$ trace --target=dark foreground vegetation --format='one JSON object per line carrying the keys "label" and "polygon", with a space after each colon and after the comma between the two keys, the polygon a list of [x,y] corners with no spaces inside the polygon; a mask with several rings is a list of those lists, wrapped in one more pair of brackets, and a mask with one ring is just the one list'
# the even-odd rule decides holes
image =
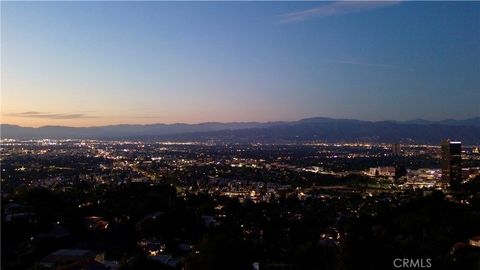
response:
{"label": "dark foreground vegetation", "polygon": [[[200,194],[183,193],[178,196],[174,187],[167,185],[150,185],[142,183],[133,183],[116,186],[101,186],[82,183],[67,190],[23,189],[2,198],[2,269],[33,269],[40,268],[36,264],[41,258],[61,248],[79,248],[105,251],[106,258],[118,261],[120,269],[175,269],[148,258],[148,253],[137,244],[144,239],[156,239],[164,244],[164,252],[180,259],[176,269],[252,269],[255,262],[263,269],[359,269],[392,269],[394,258],[431,258],[432,269],[480,269],[480,257],[478,251],[451,255],[452,246],[457,242],[464,242],[479,233],[480,223],[480,200],[472,200],[469,205],[461,205],[447,200],[442,192],[434,192],[429,195],[413,194],[408,203],[396,206],[378,201],[369,212],[359,213],[358,217],[347,216],[339,219],[336,211],[343,198],[332,201],[309,198],[302,200],[290,197],[285,197],[269,202],[252,203],[248,201],[240,204],[237,199]],[[108,226],[89,226],[89,217],[101,218]],[[366,200],[359,195],[350,197],[348,203],[361,202]],[[178,249],[180,243],[191,245],[191,250]],[[14,208],[17,214],[15,219],[7,219],[8,214],[12,214]],[[206,225],[204,217],[213,217],[214,222]]]}

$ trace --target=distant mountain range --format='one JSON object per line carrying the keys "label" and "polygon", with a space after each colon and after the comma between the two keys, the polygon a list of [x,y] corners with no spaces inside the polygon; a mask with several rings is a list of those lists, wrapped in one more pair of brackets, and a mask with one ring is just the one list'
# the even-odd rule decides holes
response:
{"label": "distant mountain range", "polygon": [[462,126],[480,126],[480,117],[474,117],[476,118],[471,118],[462,120],[448,119],[440,121],[431,121],[423,119],[417,119],[403,122],[401,123],[412,124],[430,125],[435,124],[443,125]]}
{"label": "distant mountain range", "polygon": [[467,144],[480,144],[480,117],[461,120],[430,121],[421,119],[401,122],[397,121],[367,121],[348,119],[336,119],[317,117],[288,122],[243,122],[225,123],[211,122],[196,124],[161,124],[139,125],[116,125],[96,127],[81,127],[47,126],[34,128],[5,124],[0,125],[1,138],[26,139],[46,138],[55,139],[75,138],[80,139],[141,139],[170,140],[218,140],[228,142],[288,142],[317,140],[329,142],[352,141],[392,142],[430,143],[437,144],[442,140],[448,138],[462,141]]}

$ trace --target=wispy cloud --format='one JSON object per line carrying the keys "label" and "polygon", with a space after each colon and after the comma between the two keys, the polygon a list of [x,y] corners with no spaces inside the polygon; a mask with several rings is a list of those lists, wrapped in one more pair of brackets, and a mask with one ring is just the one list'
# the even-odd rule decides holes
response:
{"label": "wispy cloud", "polygon": [[45,112],[31,111],[27,111],[25,112],[13,113],[9,113],[5,115],[11,116],[29,118],[34,118],[53,119],[70,119],[91,118],[98,118],[95,116],[88,115],[81,113],[55,113]]}
{"label": "wispy cloud", "polygon": [[393,69],[397,68],[397,66],[389,64],[377,63],[366,62],[355,60],[338,60],[336,61],[331,61],[334,63],[349,65],[354,65],[365,66],[383,68],[388,68]]}
{"label": "wispy cloud", "polygon": [[374,9],[386,7],[398,4],[401,1],[360,1],[338,1],[337,2],[327,3],[317,7],[295,12],[288,13],[280,15],[280,23],[292,23],[299,22],[311,19],[317,17],[324,17],[356,13]]}

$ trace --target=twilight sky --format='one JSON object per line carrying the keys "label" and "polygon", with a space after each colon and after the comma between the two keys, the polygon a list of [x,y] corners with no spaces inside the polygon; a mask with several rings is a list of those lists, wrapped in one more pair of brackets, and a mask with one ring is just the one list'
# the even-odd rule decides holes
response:
{"label": "twilight sky", "polygon": [[219,121],[259,121],[292,120],[317,116],[371,120],[386,120],[466,118],[480,116],[480,2],[187,2],[7,2],[1,1],[1,122],[26,126],[58,125],[87,126],[126,123],[130,124]]}

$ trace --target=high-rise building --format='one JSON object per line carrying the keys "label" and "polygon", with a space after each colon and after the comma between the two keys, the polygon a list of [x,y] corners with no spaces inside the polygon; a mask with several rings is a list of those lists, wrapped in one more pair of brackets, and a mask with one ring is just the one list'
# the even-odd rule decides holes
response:
{"label": "high-rise building", "polygon": [[449,184],[451,189],[458,189],[462,181],[461,155],[461,142],[455,141],[446,140],[441,143],[442,157],[442,182]]}
{"label": "high-rise building", "polygon": [[400,144],[396,143],[394,144],[392,144],[392,154],[396,156],[402,155],[401,154],[401,148]]}

